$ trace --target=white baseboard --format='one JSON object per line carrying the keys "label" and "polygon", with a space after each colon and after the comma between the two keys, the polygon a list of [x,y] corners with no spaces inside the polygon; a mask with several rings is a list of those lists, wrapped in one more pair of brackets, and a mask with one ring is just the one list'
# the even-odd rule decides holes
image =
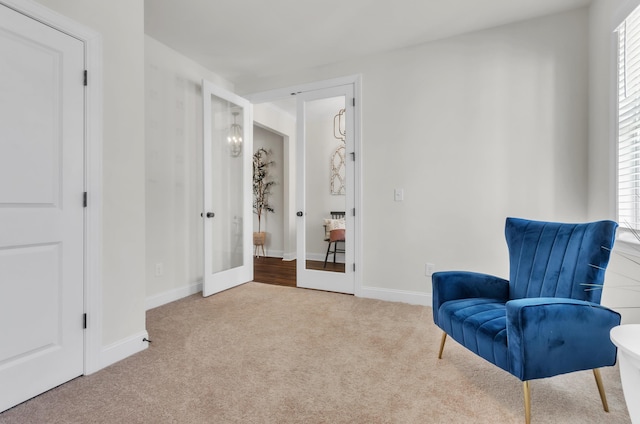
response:
{"label": "white baseboard", "polygon": [[408,291],[371,287],[362,287],[356,295],[360,297],[395,302],[401,302],[411,304],[426,306],[432,306],[432,294],[430,293]]}
{"label": "white baseboard", "polygon": [[148,297],[145,300],[145,304],[146,310],[152,309],[163,305],[183,298],[202,291],[202,281],[199,281],[190,285],[171,290]]}
{"label": "white baseboard", "polygon": [[[282,250],[278,250],[270,249],[266,248],[264,253],[266,254],[264,256],[270,257],[281,258],[283,257],[283,252]],[[262,251],[261,249],[257,251],[260,255],[262,255]]]}
{"label": "white baseboard", "polygon": [[[296,260],[297,256],[296,252],[284,253],[283,251],[279,251],[266,249],[265,256],[272,257],[277,257],[281,258],[285,261],[289,261]],[[319,253],[307,252],[306,256],[307,260],[317,261],[324,262],[327,253]],[[336,261],[338,263],[345,263],[344,254],[339,252]],[[328,259],[332,262],[333,260],[333,254],[330,254]]]}
{"label": "white baseboard", "polygon": [[[297,259],[297,253],[295,252],[283,253],[282,255],[278,254],[272,254],[269,252],[268,256],[282,257],[284,261],[291,261]],[[324,262],[327,253],[307,253],[307,260],[321,261]],[[344,263],[344,254],[338,254],[337,262]],[[333,255],[330,255],[330,260],[333,261]]]}
{"label": "white baseboard", "polygon": [[[306,257],[307,260],[317,261],[324,262],[324,261],[326,257],[326,252],[324,253],[319,253],[307,252]],[[345,263],[345,261],[344,254],[340,253],[339,252],[335,262],[339,263]],[[333,263],[333,254],[330,254],[328,260]]]}
{"label": "white baseboard", "polygon": [[149,337],[147,331],[143,331],[136,334],[104,347],[103,347],[100,360],[101,368],[104,368],[126,358],[147,348],[149,343],[142,340]]}

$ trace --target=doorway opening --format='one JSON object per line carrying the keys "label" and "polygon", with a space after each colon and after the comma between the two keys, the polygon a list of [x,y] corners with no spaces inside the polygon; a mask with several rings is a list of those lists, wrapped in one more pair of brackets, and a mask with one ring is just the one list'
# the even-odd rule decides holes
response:
{"label": "doorway opening", "polygon": [[[254,105],[254,122],[264,128],[271,130],[278,126],[275,132],[283,134],[285,139],[284,166],[284,242],[282,258],[259,261],[254,257],[254,281],[270,278],[287,278],[288,282],[273,282],[277,284],[304,287],[322,284],[342,273],[344,282],[320,289],[357,294],[361,285],[360,268],[355,265],[361,260],[360,216],[356,213],[361,207],[360,190],[360,166],[358,161],[360,146],[360,113],[356,106],[360,93],[360,76],[353,76],[259,93],[246,96]],[[336,146],[339,142],[333,135],[333,119],[343,109],[347,109],[347,115],[341,118],[349,120],[349,146],[345,146],[342,158],[354,161],[349,164],[351,174],[350,191],[345,199],[345,193],[333,193],[334,179],[331,175]],[[310,161],[299,151],[311,142],[327,144],[330,151],[314,154],[311,158],[319,171],[327,173],[326,178],[320,177],[318,191],[304,186],[304,177],[299,174],[301,168]],[[342,107],[331,107],[324,114],[328,115],[329,130],[312,140],[310,129],[309,114],[304,112],[323,104],[332,103],[328,99],[341,97]],[[343,252],[347,244],[328,244],[326,220],[332,218],[332,212],[341,212],[349,222],[347,232],[351,251],[347,255]],[[301,210],[307,207],[301,193],[307,193],[315,199],[327,197],[335,200],[342,196],[340,211],[336,210],[331,201],[324,202],[308,216]],[[302,268],[305,281],[310,275],[312,282],[301,281],[299,272]],[[308,234],[310,246],[306,240],[301,242],[300,233]],[[274,117],[274,113],[286,117],[284,127],[280,118]],[[267,248],[266,257],[273,256]],[[267,219],[274,218],[269,213]]]}
{"label": "doorway opening", "polygon": [[259,218],[256,212],[256,190],[260,190],[256,183],[259,177],[254,174],[254,204],[253,227],[254,233],[265,232],[265,237],[262,241],[254,239],[254,257],[259,258],[269,257],[274,258],[284,258],[285,223],[284,216],[284,136],[254,122],[254,145],[253,149],[255,169],[256,154],[263,164],[264,177],[260,179],[262,186],[270,184],[265,190],[264,196],[265,206],[262,211]]}

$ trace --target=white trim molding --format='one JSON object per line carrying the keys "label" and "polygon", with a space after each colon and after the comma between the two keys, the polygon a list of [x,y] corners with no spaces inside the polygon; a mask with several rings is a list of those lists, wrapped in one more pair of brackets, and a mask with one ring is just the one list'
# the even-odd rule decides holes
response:
{"label": "white trim molding", "polygon": [[202,279],[190,285],[163,292],[146,298],[145,305],[146,310],[148,310],[179,300],[183,298],[197,293],[202,292]]}
{"label": "white trim molding", "polygon": [[102,122],[103,87],[102,82],[102,47],[103,43],[101,34],[70,19],[32,0],[0,0],[0,3],[8,7],[60,31],[83,42],[85,51],[85,68],[88,73],[88,84],[85,88],[85,189],[88,194],[88,206],[85,210],[85,271],[84,300],[88,326],[85,332],[84,374],[90,374],[102,368],[102,272],[101,268],[102,260]]}
{"label": "white trim molding", "polygon": [[276,258],[283,258],[284,252],[281,250],[270,249],[265,247],[264,252],[264,256],[261,248],[257,250],[255,245],[253,248],[254,249],[254,253],[258,253],[259,256],[262,256]]}
{"label": "white trim molding", "polygon": [[146,349],[149,344],[147,331],[143,331],[111,344],[103,348],[101,354],[101,368],[103,368],[113,364],[130,356]]}
{"label": "white trim molding", "polygon": [[361,79],[360,75],[353,75],[351,76],[347,76],[307,83],[281,88],[242,95],[252,103],[256,104],[260,103],[271,102],[278,99],[288,98],[293,94],[321,89],[331,87],[353,84],[355,83],[359,85]]}
{"label": "white trim molding", "polygon": [[409,291],[370,287],[362,287],[359,294],[356,295],[359,297],[368,298],[393,302],[400,302],[417,305],[428,306],[432,306],[432,294],[430,293]]}
{"label": "white trim molding", "polygon": [[87,194],[87,205],[85,217],[85,311],[94,317],[95,327],[85,333],[85,374],[90,374],[100,369],[94,359],[102,346],[102,330],[103,326],[102,313],[102,248],[103,152],[102,142],[103,126],[102,118],[103,112],[103,65],[102,36],[94,32],[94,36],[85,38],[85,64],[88,74],[88,82],[85,92],[85,188]]}
{"label": "white trim molding", "polygon": [[[321,253],[307,252],[306,255],[306,260],[316,261],[318,262],[322,262],[324,263],[326,257],[327,257],[326,253]],[[345,263],[344,253],[338,253],[338,255],[336,259],[336,263]],[[333,254],[331,253],[328,258],[328,262],[333,262]]]}

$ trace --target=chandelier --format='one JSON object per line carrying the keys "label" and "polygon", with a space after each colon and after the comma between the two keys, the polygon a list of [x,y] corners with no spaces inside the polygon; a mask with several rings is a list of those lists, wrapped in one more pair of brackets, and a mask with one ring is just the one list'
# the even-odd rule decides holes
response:
{"label": "chandelier", "polygon": [[232,112],[233,117],[234,121],[231,125],[229,129],[229,134],[227,138],[229,147],[229,150],[232,157],[237,157],[241,154],[242,150],[243,138],[243,131],[241,125],[237,124],[236,119],[240,112]]}

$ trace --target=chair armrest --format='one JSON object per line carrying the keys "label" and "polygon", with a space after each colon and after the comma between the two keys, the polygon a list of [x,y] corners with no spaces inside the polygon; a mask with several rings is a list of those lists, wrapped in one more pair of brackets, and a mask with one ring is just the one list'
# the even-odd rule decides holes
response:
{"label": "chair armrest", "polygon": [[434,321],[437,325],[437,313],[441,305],[446,301],[469,298],[487,298],[503,300],[506,302],[508,299],[509,288],[508,281],[501,278],[486,274],[464,271],[446,271],[444,272],[437,272],[432,275],[432,301]]}
{"label": "chair armrest", "polygon": [[510,373],[524,381],[539,378],[543,378],[565,373],[614,365],[616,358],[616,349],[609,337],[610,329],[620,324],[620,314],[596,303],[566,298],[524,298],[506,302],[507,333]]}

